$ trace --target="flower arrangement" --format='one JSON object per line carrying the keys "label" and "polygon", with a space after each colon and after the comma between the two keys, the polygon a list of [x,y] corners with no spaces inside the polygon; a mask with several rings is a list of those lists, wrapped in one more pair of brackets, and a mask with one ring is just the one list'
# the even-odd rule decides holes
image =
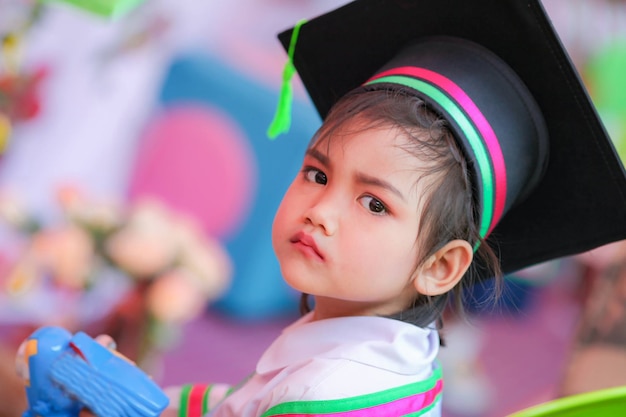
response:
{"label": "flower arrangement", "polygon": [[51,226],[43,226],[27,212],[14,196],[7,193],[0,195],[0,213],[12,235],[10,249],[5,249],[0,264],[0,282],[3,286],[4,297],[16,305],[26,305],[25,300],[38,298],[37,294],[57,294],[55,301],[35,302],[40,312],[49,304],[58,304],[53,308],[56,315],[44,314],[44,320],[76,329],[94,327],[94,332],[110,334],[117,342],[119,351],[141,363],[153,353],[169,347],[180,326],[201,314],[209,302],[219,297],[229,285],[231,267],[229,258],[219,242],[206,236],[194,220],[170,208],[157,199],[142,199],[124,206],[118,202],[96,201],[73,186],[62,186],[56,193],[62,215],[62,220]]}

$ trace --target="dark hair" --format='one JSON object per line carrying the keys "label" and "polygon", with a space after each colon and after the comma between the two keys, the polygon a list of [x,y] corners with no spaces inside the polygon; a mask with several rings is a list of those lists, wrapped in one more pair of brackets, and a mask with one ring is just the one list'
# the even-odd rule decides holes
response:
{"label": "dark hair", "polygon": [[[403,149],[421,159],[431,162],[421,177],[432,176],[420,221],[419,247],[421,253],[416,256],[416,268],[451,240],[463,239],[475,247],[474,259],[465,275],[451,292],[435,296],[418,295],[411,306],[389,317],[425,327],[435,322],[441,327],[443,314],[450,301],[463,314],[463,293],[478,280],[478,269],[487,268],[491,276],[501,278],[499,263],[494,251],[479,235],[479,216],[471,171],[468,161],[447,125],[446,121],[429,108],[425,102],[410,92],[397,86],[385,89],[379,85],[359,88],[346,95],[334,105],[309,146],[315,145],[319,138],[330,138],[349,121],[357,118],[365,123],[359,124],[359,129],[368,129],[373,127],[390,126],[398,128],[410,139]],[[301,314],[310,311],[307,294],[302,294],[300,306]],[[497,297],[499,289],[497,284],[493,300]]]}

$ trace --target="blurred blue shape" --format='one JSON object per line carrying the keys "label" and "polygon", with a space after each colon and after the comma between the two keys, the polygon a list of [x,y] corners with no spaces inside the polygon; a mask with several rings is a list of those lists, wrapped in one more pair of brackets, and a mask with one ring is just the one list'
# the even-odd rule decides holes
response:
{"label": "blurred blue shape", "polygon": [[506,275],[502,282],[501,293],[498,299],[493,299],[496,292],[496,281],[493,279],[484,280],[475,284],[464,294],[465,308],[468,312],[475,314],[504,314],[515,315],[532,307],[538,291],[542,288],[526,280],[518,278],[514,275]]}
{"label": "blurred blue shape", "polygon": [[[294,99],[291,128],[289,132],[272,141],[267,138],[266,131],[273,117],[278,99],[278,92],[261,84],[245,73],[204,52],[184,54],[174,59],[167,71],[160,96],[161,105],[165,107],[186,104],[204,105],[218,109],[236,122],[249,141],[256,159],[258,172],[257,187],[248,216],[233,235],[225,238],[224,243],[234,264],[234,274],[232,286],[223,297],[213,305],[216,309],[236,318],[251,320],[257,320],[297,313],[298,295],[283,282],[271,243],[271,229],[274,216],[284,193],[300,168],[306,146],[320,124],[320,119],[312,104]],[[211,192],[201,188],[202,180],[198,180],[198,192]]]}

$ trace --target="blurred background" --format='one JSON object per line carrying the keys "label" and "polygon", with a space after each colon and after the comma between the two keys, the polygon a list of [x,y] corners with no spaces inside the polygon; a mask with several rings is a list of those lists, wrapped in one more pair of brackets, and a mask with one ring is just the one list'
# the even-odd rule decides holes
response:
{"label": "blurred background", "polygon": [[[70,330],[114,336],[121,352],[137,362],[162,386],[193,382],[238,382],[252,371],[259,356],[286,325],[298,317],[298,296],[283,283],[270,244],[271,221],[282,195],[298,169],[305,146],[321,122],[296,76],[291,132],[271,142],[265,135],[275,110],[286,56],[274,35],[303,18],[309,18],[348,2],[341,0],[241,0],[234,2],[186,0],[148,0],[114,20],[60,1],[0,0],[0,357],[0,417],[18,417],[25,408],[23,387],[14,370],[16,348],[36,327],[58,324]],[[469,320],[450,319],[444,331],[448,344],[440,356],[446,374],[445,417],[481,416],[496,417],[554,398],[626,383],[626,244],[619,242],[579,256],[552,261],[506,277],[504,297],[495,307],[484,302],[490,283],[477,287],[468,298]],[[544,0],[545,7],[579,71],[620,154],[626,153],[626,2],[615,0]]]}

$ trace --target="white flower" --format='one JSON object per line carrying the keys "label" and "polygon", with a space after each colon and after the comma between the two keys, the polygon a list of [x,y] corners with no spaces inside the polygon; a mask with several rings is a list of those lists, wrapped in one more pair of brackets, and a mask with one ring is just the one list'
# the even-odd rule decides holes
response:
{"label": "white flower", "polygon": [[203,293],[199,291],[189,271],[182,269],[174,269],[159,277],[149,288],[146,295],[146,304],[150,312],[158,321],[166,323],[184,323],[198,316],[206,306],[206,299]]}

